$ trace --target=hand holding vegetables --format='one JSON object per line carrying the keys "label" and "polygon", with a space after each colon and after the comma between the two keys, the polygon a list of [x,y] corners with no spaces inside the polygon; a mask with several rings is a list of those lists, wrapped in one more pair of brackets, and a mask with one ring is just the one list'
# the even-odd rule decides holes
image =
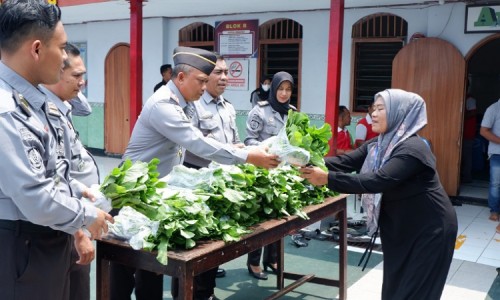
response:
{"label": "hand holding vegetables", "polygon": [[306,179],[312,184],[316,186],[322,186],[327,184],[328,182],[328,173],[320,168],[311,166],[308,166],[300,168],[301,177]]}
{"label": "hand holding vegetables", "polygon": [[257,147],[250,149],[248,155],[247,160],[246,162],[254,165],[260,167],[268,169],[275,168],[279,165],[280,161],[278,156],[273,154],[270,154]]}

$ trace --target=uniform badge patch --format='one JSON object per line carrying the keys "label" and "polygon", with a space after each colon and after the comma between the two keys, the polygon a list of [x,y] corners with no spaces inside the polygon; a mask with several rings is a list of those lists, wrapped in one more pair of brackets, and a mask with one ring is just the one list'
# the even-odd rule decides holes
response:
{"label": "uniform badge patch", "polygon": [[258,117],[254,117],[250,122],[250,125],[251,129],[255,130],[259,128],[260,126],[260,119]]}
{"label": "uniform badge patch", "polygon": [[28,156],[30,164],[33,170],[40,171],[42,170],[43,162],[41,155],[37,149],[33,148],[28,151]]}

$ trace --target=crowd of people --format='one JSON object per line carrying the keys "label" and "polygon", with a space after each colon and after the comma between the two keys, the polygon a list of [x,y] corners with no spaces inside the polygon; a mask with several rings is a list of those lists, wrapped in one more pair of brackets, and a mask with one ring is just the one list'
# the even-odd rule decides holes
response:
{"label": "crowd of people", "polygon": [[[113,216],[80,199],[96,196],[90,186],[99,183],[99,173],[93,158],[80,141],[72,120],[73,111],[81,115],[89,114],[92,110],[79,90],[84,86],[86,68],[77,48],[68,43],[59,8],[42,0],[9,0],[0,5],[0,93],[4,100],[1,106],[0,152],[4,168],[0,182],[0,238],[8,247],[0,247],[0,294],[2,299],[90,299],[90,262],[96,257],[92,239],[98,239],[107,232],[107,222],[113,222]],[[370,234],[381,237],[384,254],[384,277],[381,299],[440,299],[453,255],[457,226],[455,211],[439,180],[434,154],[417,132],[427,124],[426,104],[419,95],[401,90],[389,89],[375,95],[373,104],[367,108],[368,114],[357,124],[354,144],[347,128],[352,119],[346,106],[339,107],[338,149],[336,156],[324,158],[329,171],[309,166],[300,167],[301,176],[314,185],[325,185],[338,192],[361,194]],[[291,74],[282,71],[262,80],[260,88],[251,93],[252,110],[248,114],[244,141],[239,137],[234,106],[223,95],[227,85],[228,68],[223,57],[206,50],[177,46],[172,57],[174,64],[161,66],[162,81],[155,86],[153,95],[145,101],[122,160],[143,161],[159,158],[158,171],[162,177],[170,173],[174,166],[182,164],[192,168],[204,168],[212,161],[224,164],[248,163],[267,169],[276,168],[280,162],[278,156],[268,153],[261,142],[275,135],[285,126],[289,110],[297,110],[290,102],[295,82]],[[134,291],[137,300],[163,299],[163,275],[111,263],[111,299],[129,299]],[[265,246],[261,269],[262,249],[249,253],[247,263],[249,275],[262,280],[268,279],[267,269],[274,273],[278,269],[276,245]],[[215,299],[216,276],[224,276],[224,270],[215,268],[197,276],[194,281],[194,299]],[[487,112],[480,133],[497,144],[500,123],[495,123],[495,114]],[[498,198],[498,150],[490,144],[492,176],[491,198]],[[491,200],[491,218],[498,220],[498,201]],[[172,279],[172,297],[177,298],[177,280]]]}

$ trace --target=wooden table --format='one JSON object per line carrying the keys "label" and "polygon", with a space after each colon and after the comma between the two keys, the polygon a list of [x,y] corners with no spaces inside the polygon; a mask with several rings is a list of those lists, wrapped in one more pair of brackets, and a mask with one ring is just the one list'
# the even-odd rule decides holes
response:
{"label": "wooden table", "polygon": [[[162,265],[156,259],[156,253],[132,249],[127,243],[106,237],[97,241],[96,277],[97,277],[96,291],[97,299],[102,300],[109,299],[109,262],[114,262],[133,267],[179,278],[179,299],[193,299],[193,277],[197,275],[271,243],[278,242],[278,263],[277,286],[278,291],[266,299],[276,299],[306,282],[338,287],[340,299],[346,299],[347,244],[346,237],[346,195],[343,194],[335,197],[326,199],[322,204],[308,206],[304,210],[311,219],[305,220],[295,216],[267,221],[252,227],[253,232],[242,237],[240,241],[227,244],[222,241],[212,241],[200,242],[195,248],[187,250],[168,251],[168,265]],[[339,280],[317,277],[313,274],[306,275],[284,272],[283,268],[284,256],[284,237],[336,213],[339,221],[340,232],[339,249]],[[285,287],[284,278],[296,281]]]}

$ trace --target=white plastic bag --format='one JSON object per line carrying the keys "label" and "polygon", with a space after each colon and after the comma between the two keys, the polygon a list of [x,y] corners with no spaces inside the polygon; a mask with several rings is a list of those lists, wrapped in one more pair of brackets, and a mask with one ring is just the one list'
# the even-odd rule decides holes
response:
{"label": "white plastic bag", "polygon": [[114,217],[114,223],[108,223],[109,233],[120,239],[128,241],[131,247],[136,250],[142,249],[146,238],[150,235],[156,235],[159,225],[159,221],[152,221],[144,215],[138,212],[131,207],[125,206],[120,211],[118,215]]}
{"label": "white plastic bag", "polygon": [[208,168],[204,168],[198,169],[189,168],[183,165],[176,165],[170,173],[166,176],[159,180],[167,182],[168,186],[173,186],[177,187],[193,189],[205,185],[209,185],[212,181],[213,174],[213,170]]}
{"label": "white plastic bag", "polygon": [[111,211],[112,207],[112,205],[111,200],[105,197],[104,194],[99,191],[100,186],[97,184],[93,184],[90,188],[92,193],[95,197],[95,201],[86,198],[82,198],[81,200],[98,208],[106,212],[107,212]]}
{"label": "white plastic bag", "polygon": [[291,145],[288,139],[286,132],[286,127],[282,127],[282,128],[277,135],[266,140],[262,142],[262,144],[269,147],[268,152],[279,156],[282,163],[287,163],[293,165],[301,166],[305,166],[309,162],[310,158],[310,153],[306,150],[302,148]]}

